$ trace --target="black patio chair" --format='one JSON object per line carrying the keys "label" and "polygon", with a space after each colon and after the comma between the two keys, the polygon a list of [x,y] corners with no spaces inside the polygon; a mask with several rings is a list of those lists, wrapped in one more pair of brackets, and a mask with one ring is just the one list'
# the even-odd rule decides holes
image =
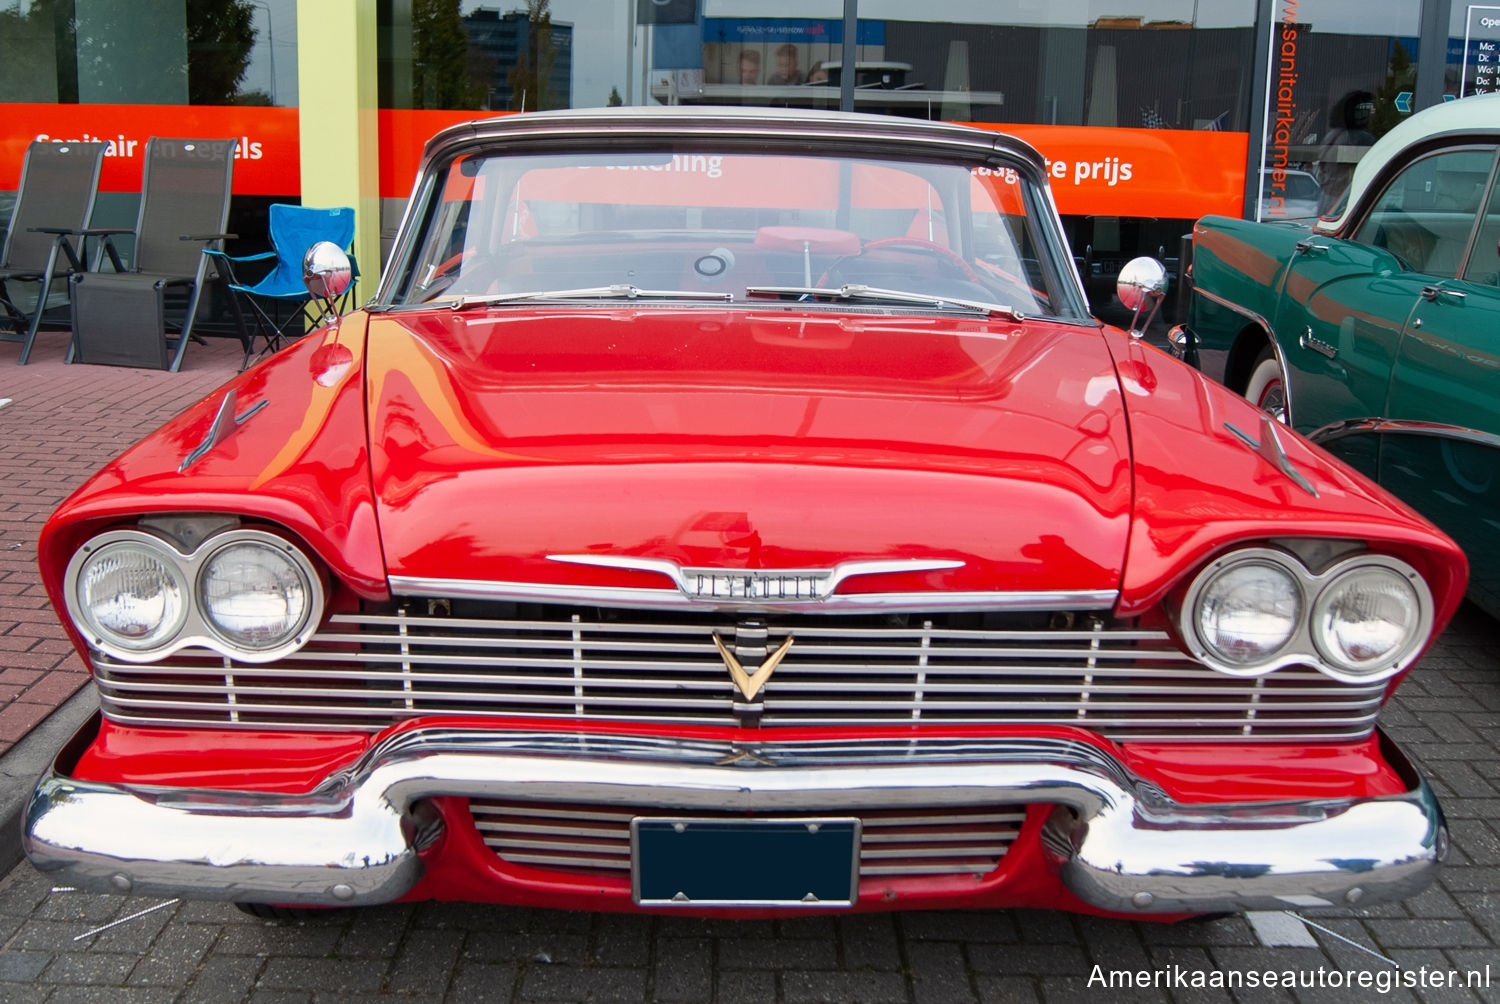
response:
{"label": "black patio chair", "polygon": [[[236,235],[223,233],[227,220],[233,168],[234,140],[172,139],[152,137],[147,145],[138,220],[134,230],[90,229],[85,234],[100,237],[114,271],[77,272],[70,279],[74,339],[68,361],[179,370],[192,330],[210,265],[204,249],[221,249],[223,241]],[[126,270],[113,239],[120,234],[135,234],[132,268]],[[168,318],[167,291],[174,291],[174,300],[187,299],[180,321]]]}
{"label": "black patio chair", "polygon": [[[105,145],[100,143],[60,143],[37,141],[29,144],[24,158],[18,193],[0,252],[0,306],[11,330],[0,332],[0,340],[22,343],[18,364],[27,364],[54,280],[83,269],[81,246],[75,247],[71,239],[87,228],[95,201]],[[36,302],[29,312],[17,304],[9,284],[17,281],[37,284]]]}

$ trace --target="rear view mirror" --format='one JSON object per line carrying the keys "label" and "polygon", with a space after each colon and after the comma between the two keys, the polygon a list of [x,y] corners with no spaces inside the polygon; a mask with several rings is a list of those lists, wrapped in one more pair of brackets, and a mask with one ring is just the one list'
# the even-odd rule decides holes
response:
{"label": "rear view mirror", "polygon": [[312,245],[305,254],[302,263],[304,284],[313,296],[330,302],[344,293],[352,283],[352,266],[346,253],[332,242],[321,241]]}

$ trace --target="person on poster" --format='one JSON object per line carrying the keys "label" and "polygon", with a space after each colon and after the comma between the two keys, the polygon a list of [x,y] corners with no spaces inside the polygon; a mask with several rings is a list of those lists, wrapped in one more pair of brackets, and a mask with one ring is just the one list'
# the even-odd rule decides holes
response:
{"label": "person on poster", "polygon": [[740,52],[738,59],[738,76],[740,85],[754,85],[759,83],[761,68],[761,53],[754,49],[745,49]]}
{"label": "person on poster", "polygon": [[806,79],[800,70],[797,47],[792,43],[785,43],[776,50],[776,72],[766,81],[773,85],[795,85],[802,84]]}

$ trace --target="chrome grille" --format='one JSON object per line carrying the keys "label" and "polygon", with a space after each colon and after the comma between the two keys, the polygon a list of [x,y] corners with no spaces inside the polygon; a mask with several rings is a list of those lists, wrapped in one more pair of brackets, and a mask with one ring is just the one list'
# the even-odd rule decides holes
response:
{"label": "chrome grille", "polygon": [[454,600],[450,616],[429,615],[447,605],[423,602],[422,613],[362,613],[333,616],[300,652],[269,665],[241,664],[202,650],[185,650],[162,662],[135,666],[95,654],[95,670],[105,714],[121,722],[263,728],[381,729],[401,720],[435,716],[501,717],[733,726],[745,724],[745,701],[735,689],[712,636],[739,653],[774,649],[790,634],[796,642],[757,697],[756,720],[763,730],[789,726],[870,727],[901,725],[1074,725],[1125,741],[1277,741],[1362,738],[1372,732],[1385,685],[1349,686],[1295,665],[1256,679],[1231,678],[1201,666],[1174,646],[1165,632],[1060,615],[964,614],[775,617],[757,625],[718,615]]}
{"label": "chrome grille", "polygon": [[[1015,838],[1026,814],[1023,806],[885,810],[861,812],[860,877],[879,878],[969,874],[979,876],[994,871]],[[632,817],[652,815],[652,811],[608,806],[552,805],[473,800],[468,805],[485,845],[506,862],[568,872],[629,875],[630,864],[630,825]],[[738,818],[729,814],[696,814],[716,818]]]}

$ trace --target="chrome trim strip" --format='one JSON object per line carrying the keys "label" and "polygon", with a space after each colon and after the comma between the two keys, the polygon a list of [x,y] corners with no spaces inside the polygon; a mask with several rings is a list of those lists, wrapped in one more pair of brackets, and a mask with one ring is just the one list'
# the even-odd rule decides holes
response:
{"label": "chrome trim strip", "polygon": [[1263,316],[1221,296],[1204,289],[1200,286],[1194,284],[1193,293],[1200,295],[1211,302],[1245,318],[1253,321],[1265,331],[1268,339],[1274,344],[1275,340],[1271,333],[1273,329]]}
{"label": "chrome trim strip", "polygon": [[237,396],[236,389],[230,388],[225,394],[204,438],[181,462],[177,472],[182,472],[215,447],[268,404],[270,400],[262,400],[238,416],[234,414]]}
{"label": "chrome trim strip", "polygon": [[1233,424],[1225,422],[1224,427],[1279,471],[1312,496],[1318,498],[1319,492],[1291,463],[1282,446],[1276,427],[1278,423],[1268,415],[1261,414],[1260,441]]}
{"label": "chrome trim strip", "polygon": [[[425,800],[438,795],[646,806],[688,813],[705,810],[836,813],[878,808],[1053,803],[1058,807],[1044,827],[1042,842],[1071,891],[1095,907],[1127,913],[1197,912],[1374,903],[1411,896],[1432,882],[1449,843],[1442,815],[1430,788],[1403,763],[1396,766],[1416,787],[1401,795],[1267,803],[1179,804],[1136,776],[1102,747],[1067,739],[984,740],[985,760],[767,768],[750,759],[733,766],[619,759],[609,753],[622,737],[562,734],[559,739],[593,748],[587,758],[541,754],[527,739],[500,733],[430,729],[398,733],[308,795],[118,785],[70,778],[59,762],[40,780],[25,814],[24,850],[51,882],[90,891],[293,904],[346,905],[388,902],[411,890],[422,871],[415,847]],[[91,722],[70,748],[87,742]]]}
{"label": "chrome trim strip", "polygon": [[[1287,424],[1291,424],[1294,415],[1291,384],[1288,376],[1289,372],[1284,353],[1271,325],[1263,316],[1223,297],[1204,289],[1195,283],[1191,291],[1193,295],[1199,295],[1214,304],[1224,308],[1253,322],[1261,329],[1282,372],[1282,384],[1286,402],[1285,409]],[[1219,382],[1227,384],[1228,372],[1207,374]],[[1195,333],[1189,332],[1197,347],[1202,349],[1203,339]],[[1223,355],[1227,362],[1230,347],[1226,345]]]}
{"label": "chrome trim strip", "polygon": [[1360,433],[1422,435],[1465,442],[1493,449],[1500,449],[1500,435],[1475,429],[1432,422],[1378,418],[1356,418],[1328,424],[1310,433],[1308,438],[1316,443],[1321,444]]}
{"label": "chrome trim strip", "polygon": [[909,559],[852,561],[839,563],[830,569],[736,569],[681,566],[671,560],[599,554],[551,554],[546,559],[563,563],[649,572],[667,576],[685,596],[695,601],[750,600],[779,605],[829,599],[845,579],[863,575],[945,570],[963,567],[963,561]]}
{"label": "chrome trim strip", "polygon": [[461,598],[610,606],[638,609],[674,609],[688,607],[704,611],[767,612],[792,609],[800,613],[825,613],[838,614],[896,610],[977,612],[988,611],[1083,611],[1112,609],[1118,597],[1118,590],[886,593],[831,595],[822,600],[776,601],[727,600],[720,602],[694,599],[679,590],[581,586],[466,579],[449,579],[391,575],[388,580],[393,595],[423,598]]}

